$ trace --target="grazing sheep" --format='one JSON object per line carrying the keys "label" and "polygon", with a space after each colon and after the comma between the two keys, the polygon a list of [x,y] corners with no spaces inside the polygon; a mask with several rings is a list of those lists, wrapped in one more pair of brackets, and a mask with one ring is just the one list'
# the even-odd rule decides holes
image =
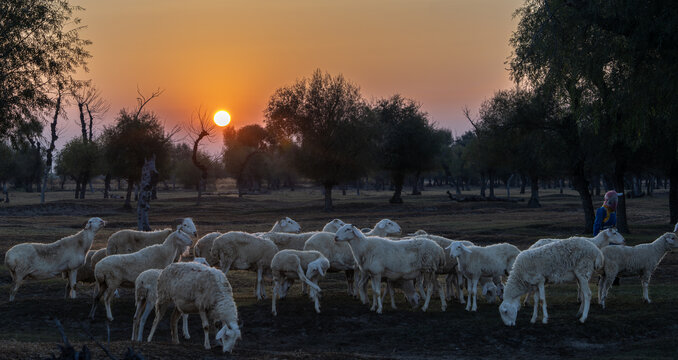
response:
{"label": "grazing sheep", "polygon": [[[418,238],[406,240],[396,241],[378,237],[368,237],[352,225],[346,224],[336,233],[335,241],[348,241],[357,265],[363,274],[371,277],[373,293],[373,309],[375,303],[377,313],[382,313],[381,284],[381,278],[384,277],[390,280],[416,280],[422,276],[427,289],[425,302],[422,308],[423,312],[427,310],[433,287],[432,281],[436,281],[436,271],[444,265],[445,258],[442,248],[432,241],[424,238]],[[367,297],[363,292],[363,282],[358,287],[361,292],[361,297]],[[367,281],[367,276],[362,276],[361,282]],[[445,301],[443,296],[440,301]]]}
{"label": "grazing sheep", "polygon": [[[457,261],[456,257],[451,256],[449,252],[445,252],[445,267],[438,270],[438,274],[446,274],[445,283],[445,292],[444,292],[446,300],[452,300],[453,293],[459,300],[463,305],[465,302],[462,289],[463,283],[463,275],[458,270]],[[444,249],[450,246],[454,240],[453,240],[440,236],[428,234],[422,230],[417,230],[416,236],[423,237],[435,242]],[[493,291],[487,291],[483,294],[489,299],[492,295],[496,295],[497,293]],[[459,241],[466,246],[475,246],[471,241]],[[486,280],[481,279],[483,287],[487,284]],[[439,291],[437,282],[434,284],[435,290]],[[493,290],[488,288],[485,290]]]}
{"label": "grazing sheep", "polygon": [[341,220],[339,219],[334,219],[329,222],[323,227],[322,232],[327,232],[336,233],[336,231],[342,226],[346,224]]}
{"label": "grazing sheep", "polygon": [[641,244],[634,246],[608,246],[602,250],[605,260],[603,271],[599,282],[598,299],[603,308],[605,308],[605,300],[615,277],[640,276],[643,293],[643,298],[647,303],[651,303],[648,293],[650,279],[652,274],[667,253],[678,247],[678,238],[675,233],[667,232],[651,243]]}
{"label": "grazing sheep", "polygon": [[579,320],[583,324],[588,316],[591,296],[591,292],[588,283],[594,271],[602,268],[604,261],[603,253],[592,242],[579,238],[571,238],[521,252],[516,258],[504,289],[504,300],[500,306],[499,311],[503,322],[509,326],[515,326],[517,314],[520,307],[520,297],[535,287],[538,287],[538,299],[535,293],[535,301],[531,323],[535,323],[537,319],[539,299],[542,303],[542,323],[546,324],[548,320],[544,286],[546,282],[555,283],[577,280],[578,284],[583,296],[578,314],[582,314]]}
{"label": "grazing sheep", "polygon": [[361,229],[365,236],[375,236],[384,237],[397,236],[402,233],[401,227],[395,222],[389,219],[381,219],[372,229],[366,228]]}
{"label": "grazing sheep", "polygon": [[[625,240],[621,233],[615,228],[609,228],[604,230],[603,230],[596,236],[591,238],[587,237],[580,237],[580,238],[588,240],[601,249],[611,244],[618,245],[624,245]],[[540,239],[531,246],[530,245],[530,249],[539,247],[552,242],[560,241],[563,239]]]}
{"label": "grazing sheep", "polygon": [[303,250],[315,250],[323,254],[329,260],[330,264],[329,272],[337,272],[344,271],[346,278],[348,294],[352,296],[356,295],[356,291],[354,287],[354,280],[356,276],[355,270],[356,266],[351,250],[348,244],[344,242],[334,242],[335,232],[319,232],[310,237],[305,243]]}
{"label": "grazing sheep", "polygon": [[279,251],[273,258],[270,265],[274,283],[272,299],[272,315],[277,316],[276,301],[277,298],[283,299],[296,278],[304,282],[309,286],[309,297],[314,301],[316,313],[320,313],[319,294],[321,290],[317,283],[320,277],[324,277],[326,272],[330,266],[329,260],[318,251],[300,251],[289,249]]}
{"label": "grazing sheep", "polygon": [[477,293],[477,286],[481,277],[486,276],[496,279],[500,279],[502,275],[508,274],[516,257],[521,252],[518,248],[511,244],[503,243],[490,245],[486,247],[472,246],[467,246],[460,242],[456,241],[451,243],[448,247],[451,256],[457,259],[459,272],[467,279],[468,300],[466,306],[466,311],[477,311],[477,305],[476,301]]}
{"label": "grazing sheep", "polygon": [[95,267],[95,273],[98,289],[90,314],[90,318],[93,318],[99,301],[103,299],[105,306],[108,321],[113,321],[110,304],[114,292],[119,286],[133,287],[136,279],[141,272],[150,269],[162,269],[173,262],[184,249],[192,244],[192,237],[197,237],[197,232],[191,218],[187,218],[178,226],[176,231],[170,234],[163,243],[150,246],[131,254],[118,254],[106,256]]}
{"label": "grazing sheep", "polygon": [[215,337],[217,341],[221,341],[223,352],[231,352],[237,340],[241,338],[241,332],[238,323],[238,314],[231,287],[225,275],[217,269],[193,262],[169,264],[160,274],[157,281],[157,300],[155,306],[155,318],[148,337],[148,342],[151,341],[158,324],[171,304],[176,305],[170,320],[172,340],[174,344],[179,344],[177,327],[179,315],[199,313],[201,318],[204,334],[204,349],[210,349],[209,332],[210,325],[220,321],[222,327],[217,333]]}
{"label": "grazing sheep", "polygon": [[213,243],[215,239],[223,234],[219,232],[212,232],[205,235],[198,240],[193,248],[193,252],[195,257],[202,257],[212,266],[218,266],[218,258],[211,258],[211,250]]}
{"label": "grazing sheep", "polygon": [[230,268],[237,270],[249,270],[257,272],[257,280],[255,294],[258,300],[266,298],[266,295],[263,283],[263,276],[270,276],[270,265],[272,260],[278,249],[272,241],[248,233],[233,231],[220,236],[215,239],[211,250],[210,257],[219,264],[222,271],[227,274]]}
{"label": "grazing sheep", "polygon": [[47,279],[56,277],[66,272],[68,280],[66,288],[66,296],[76,297],[75,287],[78,269],[85,263],[86,255],[90,248],[97,232],[105,226],[105,221],[97,217],[92,217],[86,224],[83,230],[49,244],[33,243],[24,243],[13,246],[6,253],[4,263],[12,278],[12,287],[10,291],[9,302],[14,301],[15,295],[25,279]]}

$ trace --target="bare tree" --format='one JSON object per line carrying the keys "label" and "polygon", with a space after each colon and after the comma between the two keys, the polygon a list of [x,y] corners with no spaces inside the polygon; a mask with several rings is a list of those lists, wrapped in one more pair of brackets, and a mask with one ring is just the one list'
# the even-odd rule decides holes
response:
{"label": "bare tree", "polygon": [[55,103],[55,112],[52,121],[50,125],[51,133],[51,139],[50,144],[46,151],[46,160],[44,170],[40,201],[41,205],[45,203],[45,193],[47,185],[47,181],[52,167],[53,152],[55,148],[55,143],[58,138],[57,129],[57,123],[58,119],[61,109],[62,98],[63,94],[63,85],[60,81],[57,86],[57,97]]}
{"label": "bare tree", "polygon": [[190,120],[188,133],[193,142],[192,163],[201,171],[200,180],[198,184],[198,193],[197,204],[200,205],[201,195],[203,191],[205,191],[207,176],[208,178],[208,169],[207,164],[201,163],[198,159],[198,152],[199,144],[203,138],[207,138],[209,142],[213,142],[214,136],[215,123],[209,119],[206,112],[199,107],[195,114],[192,115]]}

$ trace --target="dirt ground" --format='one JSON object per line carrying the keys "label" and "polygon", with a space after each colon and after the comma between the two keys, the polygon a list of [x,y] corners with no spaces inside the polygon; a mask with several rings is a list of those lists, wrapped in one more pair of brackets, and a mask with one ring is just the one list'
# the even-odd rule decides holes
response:
{"label": "dirt ground", "polygon": [[[140,351],[146,359],[278,358],[282,359],[387,358],[404,359],[495,358],[678,358],[678,279],[678,255],[670,252],[656,270],[650,288],[651,304],[642,303],[640,281],[636,278],[622,279],[621,285],[612,288],[607,309],[603,310],[594,301],[587,322],[581,325],[577,320],[576,286],[569,284],[547,286],[546,290],[550,324],[530,324],[531,307],[521,309],[516,327],[507,327],[501,322],[496,305],[481,302],[477,313],[466,312],[459,302],[450,303],[446,312],[441,312],[439,300],[434,299],[428,313],[410,309],[401,294],[397,296],[398,310],[385,306],[383,315],[379,315],[346,294],[343,274],[330,274],[322,283],[321,314],[315,313],[311,302],[296,284],[280,305],[277,318],[270,314],[270,300],[257,302],[254,296],[254,276],[249,272],[229,271],[242,326],[242,340],[237,343],[232,354],[223,354],[219,348],[204,351],[199,316],[190,316],[189,323],[191,338],[176,346],[170,343],[169,315],[162,321],[153,342],[138,344],[130,341],[134,309],[133,290],[125,289],[112,305],[111,343],[105,345],[120,359],[128,346]],[[266,231],[279,218],[287,215],[301,223],[303,231],[319,230],[328,221],[336,217],[360,227],[371,226],[383,217],[399,222],[405,234],[423,228],[430,233],[487,244],[505,241],[524,249],[539,238],[572,236],[582,231],[583,214],[575,192],[542,191],[542,209],[528,209],[525,202],[451,202],[445,194],[447,188],[427,189],[422,196],[405,196],[403,205],[387,204],[390,193],[365,191],[360,194],[335,192],[335,212],[322,212],[322,197],[318,189],[302,189],[293,192],[285,191],[242,197],[207,195],[200,206],[195,205],[195,192],[161,192],[157,201],[152,202],[150,219],[154,228],[169,227],[176,218],[192,216],[201,235],[213,231]],[[59,318],[70,340],[79,347],[86,344],[97,358],[106,358],[87,334],[104,343],[106,338],[105,316],[101,306],[94,321],[86,319],[92,303],[90,284],[80,284],[77,300],[64,299],[65,280],[30,281],[20,289],[15,302],[7,302],[11,279],[5,267],[0,264],[0,359],[41,359],[58,352],[56,345],[62,341],[51,319]],[[100,199],[70,200],[72,193],[48,193],[49,203],[39,206],[36,194],[14,194],[13,203],[0,206],[0,253],[21,242],[49,242],[78,231],[89,216],[103,217],[109,224],[97,236],[93,248],[104,247],[108,236],[115,231],[136,226],[136,212],[121,210],[122,200]],[[668,193],[659,190],[655,196],[628,200],[628,215],[632,233],[625,237],[630,245],[650,241],[673,228],[668,222]]]}

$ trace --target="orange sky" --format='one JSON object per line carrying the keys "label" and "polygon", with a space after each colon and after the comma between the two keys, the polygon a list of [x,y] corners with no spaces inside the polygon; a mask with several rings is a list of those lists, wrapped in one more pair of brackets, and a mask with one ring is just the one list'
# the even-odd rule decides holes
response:
{"label": "orange sky", "polygon": [[[418,100],[434,121],[459,135],[470,127],[460,111],[467,104],[474,112],[482,100],[492,95],[495,90],[511,87],[504,62],[510,53],[508,40],[517,23],[511,15],[523,0],[371,1],[280,0],[262,1],[173,0],[159,1],[138,0],[76,1],[87,10],[78,13],[87,27],[82,36],[92,40],[90,72],[80,77],[92,79],[112,106],[104,122],[110,123],[121,107],[134,107],[137,84],[146,94],[158,87],[166,91],[149,105],[168,125],[183,124],[200,105],[212,114],[221,108],[230,111],[235,127],[262,122],[264,106],[276,88],[287,85],[319,68],[334,74],[340,73],[359,85],[366,99],[386,97],[396,93]],[[71,111],[71,120],[65,123],[65,140],[77,135],[76,115]],[[222,142],[219,135],[215,143],[207,147],[210,152],[217,153]]]}

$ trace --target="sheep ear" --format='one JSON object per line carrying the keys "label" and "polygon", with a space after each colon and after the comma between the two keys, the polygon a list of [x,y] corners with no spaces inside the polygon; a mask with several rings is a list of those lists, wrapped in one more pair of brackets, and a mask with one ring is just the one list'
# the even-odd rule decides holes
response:
{"label": "sheep ear", "polygon": [[92,225],[91,227],[91,223],[92,222],[88,221],[84,224],[86,226],[83,228],[87,229],[91,229]]}
{"label": "sheep ear", "polygon": [[673,231],[674,233],[678,231],[678,223],[676,223],[676,224]]}
{"label": "sheep ear", "polygon": [[472,251],[462,244],[460,244],[460,246],[461,250],[468,253],[472,253]]}
{"label": "sheep ear", "polygon": [[228,326],[226,325],[224,325],[217,333],[215,336],[215,339],[218,340],[223,338],[225,334],[228,329]]}
{"label": "sheep ear", "polygon": [[488,284],[484,284],[486,285],[483,285],[482,290],[482,294],[483,296],[487,295],[488,291]]}
{"label": "sheep ear", "polygon": [[385,228],[385,224],[384,222],[380,222],[377,226],[380,230],[381,229]]}

